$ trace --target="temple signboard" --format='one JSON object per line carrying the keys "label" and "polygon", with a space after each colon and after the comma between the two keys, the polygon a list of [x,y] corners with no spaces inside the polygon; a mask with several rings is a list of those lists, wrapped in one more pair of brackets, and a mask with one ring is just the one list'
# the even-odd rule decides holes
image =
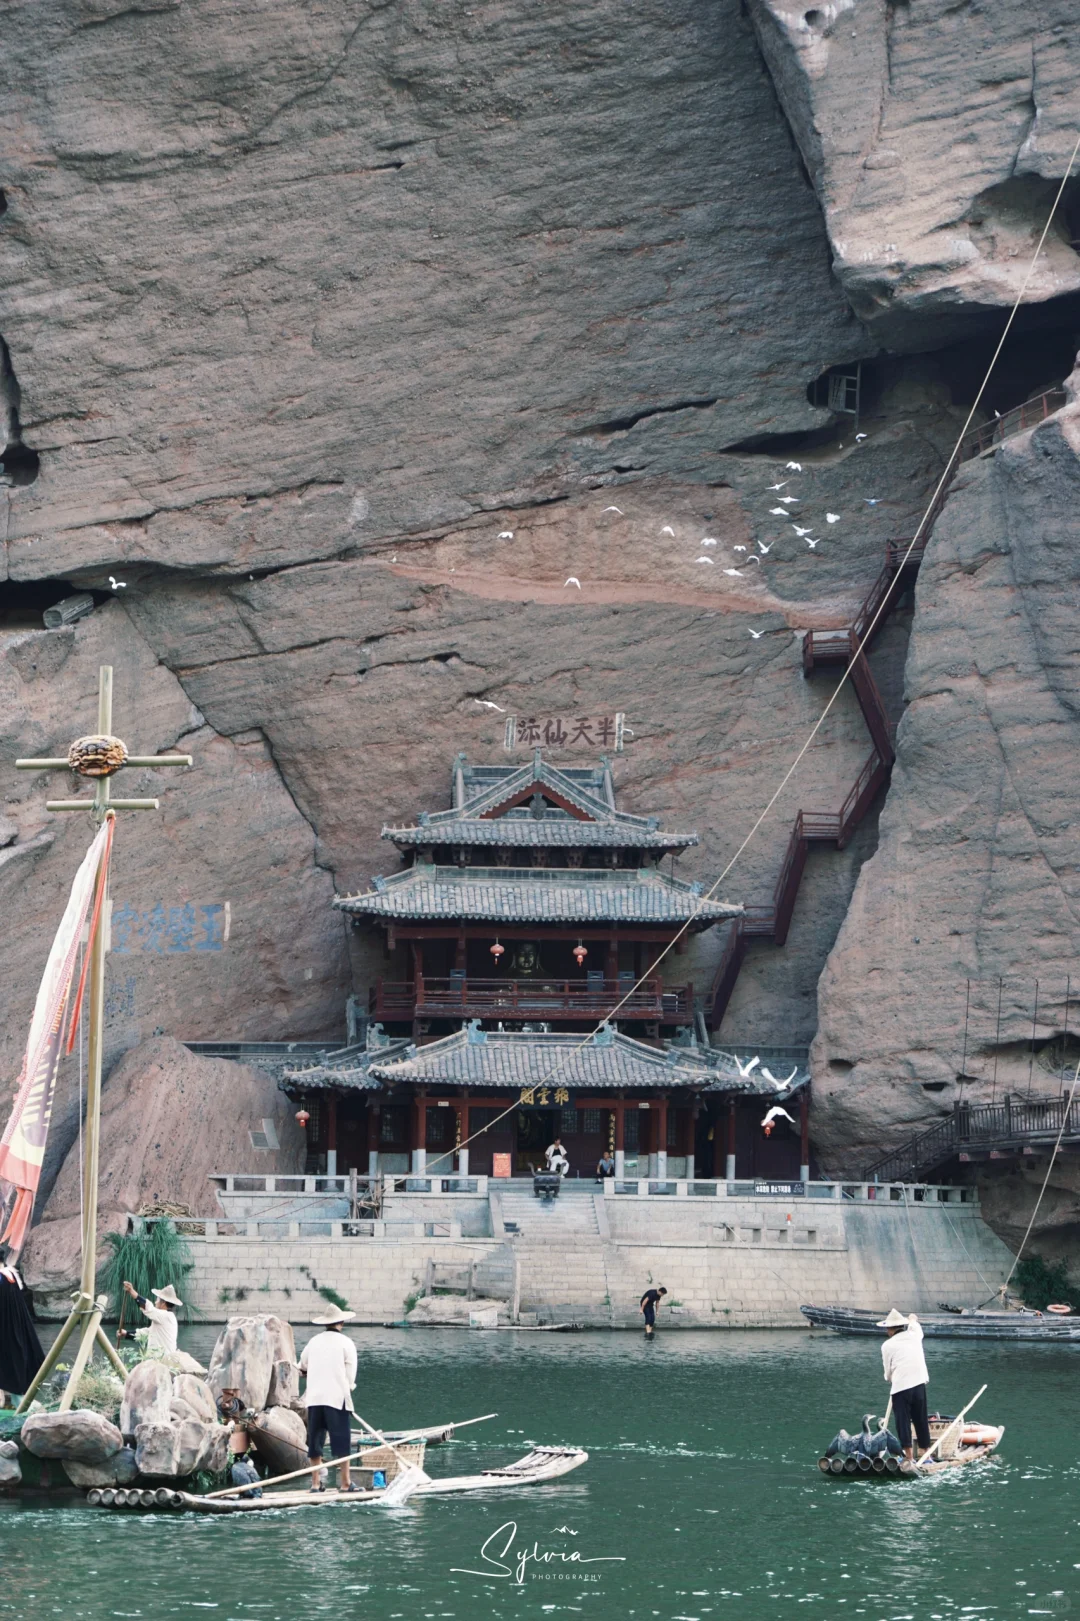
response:
{"label": "temple signboard", "polygon": [[605,748],[617,753],[623,752],[626,731],[624,712],[609,715],[587,716],[508,716],[505,725],[504,748],[509,752],[519,747],[571,748],[578,747],[589,749]]}

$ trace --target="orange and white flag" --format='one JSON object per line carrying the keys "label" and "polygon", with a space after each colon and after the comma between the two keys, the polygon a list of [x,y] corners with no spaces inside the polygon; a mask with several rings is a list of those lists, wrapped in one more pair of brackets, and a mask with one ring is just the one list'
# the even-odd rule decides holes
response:
{"label": "orange and white flag", "polygon": [[[0,1142],[0,1221],[4,1221],[0,1242],[8,1245],[11,1259],[20,1252],[28,1231],[42,1168],[52,1109],[55,1082],[64,1045],[64,1030],[81,935],[92,900],[94,904],[94,927],[101,926],[101,914],[114,822],[111,815],[96,835],[79,868],[40,983],[12,1111]],[[79,1012],[78,1000],[72,1020],[72,1037]]]}

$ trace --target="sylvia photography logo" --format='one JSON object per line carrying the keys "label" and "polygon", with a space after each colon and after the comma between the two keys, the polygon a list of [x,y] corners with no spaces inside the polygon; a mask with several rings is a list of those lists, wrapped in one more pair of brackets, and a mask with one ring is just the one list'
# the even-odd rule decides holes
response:
{"label": "sylvia photography logo", "polygon": [[[452,1573],[469,1574],[523,1585],[526,1579],[563,1580],[582,1582],[600,1582],[602,1572],[583,1568],[625,1560],[623,1556],[589,1556],[577,1549],[541,1549],[536,1538],[531,1544],[519,1539],[517,1522],[509,1521],[499,1526],[480,1546],[479,1567],[452,1567]],[[577,1532],[561,1525],[552,1535],[576,1536]]]}

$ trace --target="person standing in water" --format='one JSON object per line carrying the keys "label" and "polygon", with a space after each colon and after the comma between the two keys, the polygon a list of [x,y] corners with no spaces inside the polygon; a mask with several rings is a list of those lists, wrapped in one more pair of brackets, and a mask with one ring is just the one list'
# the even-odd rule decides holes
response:
{"label": "person standing in water", "polygon": [[661,1286],[657,1288],[649,1288],[641,1298],[639,1308],[645,1320],[645,1332],[646,1338],[653,1338],[657,1312],[663,1298],[667,1293],[666,1287]]}

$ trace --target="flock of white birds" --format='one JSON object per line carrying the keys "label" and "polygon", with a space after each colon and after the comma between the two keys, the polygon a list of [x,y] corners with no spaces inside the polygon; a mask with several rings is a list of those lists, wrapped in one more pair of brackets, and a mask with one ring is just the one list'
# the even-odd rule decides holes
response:
{"label": "flock of white birds", "polygon": [[[796,537],[802,540],[810,551],[816,551],[822,537],[814,534],[815,524],[803,526],[796,522],[792,509],[803,504],[803,497],[784,492],[793,481],[789,476],[768,486],[766,492],[775,496],[777,504],[768,509],[770,516],[786,520]],[[775,537],[767,543],[759,538],[756,542],[757,553],[744,544],[732,544],[731,551],[735,556],[726,564],[721,557],[722,571],[728,577],[742,578],[751,564],[761,565],[761,558],[771,552],[779,537]],[[719,559],[706,553],[705,548],[717,548],[722,544],[717,537],[706,535],[697,544],[702,549],[696,563],[715,567]],[[790,474],[803,474],[803,465],[796,461],[788,461],[783,470]],[[842,514],[826,510],[824,517],[830,527],[842,521]],[[564,588],[582,589],[581,580],[572,574],[564,583]],[[666,523],[660,530],[660,535],[676,539],[675,528]],[[612,504],[604,508],[601,515],[613,514],[623,516],[622,509]],[[514,540],[514,531],[499,531],[498,540]],[[753,640],[760,639],[766,632],[750,628],[749,634]],[[863,497],[865,504],[872,508],[879,504],[879,498]],[[867,434],[861,433],[855,435],[856,444],[866,439]]]}

